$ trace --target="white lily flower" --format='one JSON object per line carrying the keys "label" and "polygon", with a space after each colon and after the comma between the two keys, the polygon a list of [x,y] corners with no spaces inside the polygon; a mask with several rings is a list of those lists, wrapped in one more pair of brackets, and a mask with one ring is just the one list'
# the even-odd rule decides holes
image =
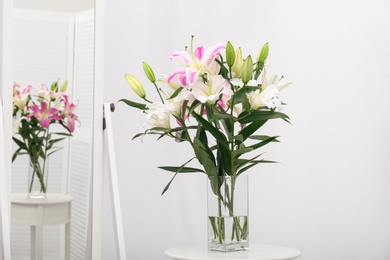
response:
{"label": "white lily flower", "polygon": [[147,113],[146,120],[146,124],[145,122],[144,127],[148,128],[148,129],[156,127],[168,128],[169,130],[170,126],[170,113],[167,109],[165,105],[160,103],[153,103],[146,106],[150,109]]}
{"label": "white lily flower", "polygon": [[194,97],[202,103],[207,103],[214,104],[219,98],[221,94],[223,94],[229,97],[233,95],[232,91],[228,85],[226,80],[220,75],[210,75],[207,83],[198,80],[192,87],[191,92]]}
{"label": "white lily flower", "polygon": [[19,131],[20,124],[22,119],[26,118],[27,117],[22,117],[21,112],[22,111],[17,111],[17,112],[13,118],[12,124],[13,130],[13,132],[16,133]]}
{"label": "white lily flower", "polygon": [[266,73],[266,69],[264,68],[262,76],[262,80],[261,89],[256,90],[247,94],[250,105],[253,110],[266,106],[269,108],[279,111],[281,110],[281,102],[279,98],[279,92],[287,86],[293,83],[289,82],[281,84],[280,82],[283,77],[280,77],[275,75],[270,77],[270,80],[267,80]]}
{"label": "white lily flower", "polygon": [[230,83],[234,85],[234,86],[243,87],[244,85],[244,84],[240,78],[234,78],[230,80]]}

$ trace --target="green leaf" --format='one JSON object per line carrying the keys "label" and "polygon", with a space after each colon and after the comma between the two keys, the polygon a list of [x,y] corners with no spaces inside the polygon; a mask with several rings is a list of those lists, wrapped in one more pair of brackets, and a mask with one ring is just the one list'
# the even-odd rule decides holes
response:
{"label": "green leaf", "polygon": [[244,141],[243,138],[242,134],[239,134],[233,137],[235,141],[236,140],[238,143],[242,143]]}
{"label": "green leaf", "polygon": [[270,137],[270,138],[265,140],[253,145],[247,147],[249,148],[249,147],[253,148],[253,150],[257,149],[269,143],[274,141],[277,137],[278,136],[273,136],[275,137]]}
{"label": "green leaf", "polygon": [[177,95],[183,90],[183,87],[179,87],[168,99],[169,100],[174,98],[178,96]]}
{"label": "green leaf", "polygon": [[183,164],[178,168],[178,172],[177,170],[174,175],[167,185],[166,186],[162,192],[161,196],[162,195],[169,189],[169,188],[172,182],[176,176],[180,171],[183,168],[190,162],[196,157],[194,157],[192,158]]}
{"label": "green leaf", "polygon": [[23,148],[18,148],[14,153],[12,157],[12,164],[14,161],[20,153],[20,152],[22,149]]}
{"label": "green leaf", "polygon": [[258,161],[253,161],[253,163],[251,163],[251,164],[247,166],[242,168],[242,169],[237,172],[237,175],[239,175],[247,170],[260,163],[276,163],[275,161],[263,160],[256,160]]}
{"label": "green leaf", "polygon": [[238,118],[238,121],[243,124],[249,123],[251,122],[260,120],[261,121],[272,119],[276,119],[279,118],[284,120],[289,123],[289,117],[285,114],[280,112],[264,110],[255,110],[250,112],[250,113],[246,111],[241,113]]}
{"label": "green leaf", "polygon": [[13,141],[22,149],[27,149],[27,147],[25,143],[14,137],[12,137]]}
{"label": "green leaf", "polygon": [[167,171],[181,173],[189,173],[198,172],[205,173],[204,170],[196,168],[188,167],[184,167],[166,166],[161,166],[157,168],[159,168]]}
{"label": "green leaf", "polygon": [[55,149],[46,156],[48,157],[52,154],[63,149],[63,147],[60,147]]}
{"label": "green leaf", "polygon": [[204,128],[212,135],[216,138],[217,142],[219,142],[224,145],[228,146],[227,140],[225,136],[222,132],[220,132],[218,128],[215,127],[201,116],[198,114],[193,112],[192,114],[199,123],[201,123]]}
{"label": "green leaf", "polygon": [[217,170],[215,162],[215,159],[211,152],[209,147],[205,147],[201,141],[196,137],[194,137],[193,146],[194,151],[197,158],[200,164],[202,164],[204,168],[207,175],[212,176],[217,174]]}
{"label": "green leaf", "polygon": [[68,137],[73,135],[72,134],[59,132],[51,133],[54,135],[66,136]]}
{"label": "green leaf", "polygon": [[117,102],[123,102],[129,106],[143,110],[148,110],[148,109],[145,104],[143,104],[135,102],[125,99],[121,99]]}
{"label": "green leaf", "polygon": [[196,101],[192,102],[191,107],[190,105],[189,112],[187,113],[192,114],[196,107],[201,104],[199,100],[194,100]]}
{"label": "green leaf", "polygon": [[252,162],[262,155],[264,154],[262,153],[258,155],[257,155],[254,157],[250,159],[237,159],[235,160],[235,164],[237,167],[238,168],[239,168],[247,164]]}
{"label": "green leaf", "polygon": [[257,120],[259,121],[255,121],[248,125],[239,132],[243,137],[243,141],[244,141],[260,128],[263,125],[268,121],[266,120]]}
{"label": "green leaf", "polygon": [[220,53],[220,59],[215,59],[215,63],[216,62],[220,65],[220,69],[219,73],[223,78],[227,80],[229,79],[228,72],[228,71],[225,65],[223,59],[223,57]]}
{"label": "green leaf", "polygon": [[[249,139],[256,140],[266,140],[270,138],[271,138],[271,136],[263,135],[253,135],[249,137]],[[280,136],[274,136],[275,138],[272,142],[280,142],[280,141],[276,139],[277,138]]]}
{"label": "green leaf", "polygon": [[133,140],[141,136],[145,135],[145,133],[143,132],[141,133],[139,133],[132,137],[134,138],[130,139]]}
{"label": "green leaf", "polygon": [[252,151],[255,149],[251,147],[243,147],[245,148],[238,149],[233,151],[232,154],[233,157],[236,158],[241,155]]}
{"label": "green leaf", "polygon": [[232,115],[225,112],[215,111],[214,111],[212,119],[215,120],[228,119],[234,121],[238,120],[237,119],[236,117]]}
{"label": "green leaf", "polygon": [[232,163],[232,153],[228,146],[222,145],[224,144],[217,143],[218,149],[217,148],[218,153],[217,154],[220,158],[220,160],[219,160],[222,164],[224,170],[229,176],[233,175]]}

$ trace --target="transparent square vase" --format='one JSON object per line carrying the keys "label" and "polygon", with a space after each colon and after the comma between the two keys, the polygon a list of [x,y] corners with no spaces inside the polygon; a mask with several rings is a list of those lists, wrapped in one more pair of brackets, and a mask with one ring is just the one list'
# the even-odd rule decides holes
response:
{"label": "transparent square vase", "polygon": [[249,241],[248,237],[249,233],[248,212],[248,175],[241,175],[238,176],[209,177],[208,194],[208,249],[211,251],[219,251],[224,252],[249,250]]}
{"label": "transparent square vase", "polygon": [[39,163],[36,163],[35,165],[30,162],[30,165],[28,171],[28,194],[31,200],[32,199],[46,199],[47,192],[48,178],[48,160],[44,161],[39,159]]}

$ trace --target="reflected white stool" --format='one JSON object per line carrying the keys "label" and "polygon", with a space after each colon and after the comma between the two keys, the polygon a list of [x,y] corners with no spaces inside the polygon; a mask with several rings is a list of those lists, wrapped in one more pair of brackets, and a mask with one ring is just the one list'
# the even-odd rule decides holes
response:
{"label": "reflected white stool", "polygon": [[198,245],[193,245],[177,247],[166,250],[165,253],[170,259],[179,260],[218,260],[222,259],[229,260],[291,260],[299,258],[302,253],[298,250],[293,248],[271,245],[262,245],[250,244],[249,250],[243,251],[229,252],[225,253],[223,252],[209,251],[206,245],[202,246]]}
{"label": "reflected white stool", "polygon": [[30,199],[28,193],[15,193],[11,195],[11,222],[15,224],[31,225],[31,259],[35,260],[36,259],[40,260],[43,259],[43,247],[42,243],[43,235],[43,225],[52,224],[65,224],[65,259],[70,260],[70,233],[71,211],[71,203],[73,197],[63,194],[48,193],[46,199]]}

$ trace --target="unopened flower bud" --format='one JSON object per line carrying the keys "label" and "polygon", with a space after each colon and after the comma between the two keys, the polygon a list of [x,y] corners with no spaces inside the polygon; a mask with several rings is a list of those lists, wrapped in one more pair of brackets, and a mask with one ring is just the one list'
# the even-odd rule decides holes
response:
{"label": "unopened flower bud", "polygon": [[54,82],[51,84],[51,90],[56,92],[58,89],[58,81]]}
{"label": "unopened flower bud", "polygon": [[157,82],[156,81],[155,75],[151,67],[145,62],[143,62],[143,68],[145,73],[149,80],[153,83]]}
{"label": "unopened flower bud", "polygon": [[259,51],[256,62],[255,75],[255,79],[257,79],[259,77],[262,70],[263,69],[267,59],[269,51],[269,46],[267,42],[266,44],[264,44],[260,51]]}
{"label": "unopened flower bud", "polygon": [[251,56],[248,56],[245,60],[243,64],[242,73],[241,77],[244,84],[246,84],[252,79],[253,71],[253,62]]}
{"label": "unopened flower bud", "polygon": [[227,63],[230,69],[232,67],[235,61],[235,54],[233,45],[232,45],[229,40],[226,45],[226,57]]}
{"label": "unopened flower bud", "polygon": [[61,92],[65,92],[67,88],[68,84],[68,80],[67,80],[61,85],[60,90]]}
{"label": "unopened flower bud", "polygon": [[128,74],[125,75],[127,81],[129,85],[136,94],[140,97],[144,99],[146,96],[145,90],[143,86],[139,80],[133,76]]}
{"label": "unopened flower bud", "polygon": [[238,78],[240,78],[243,65],[242,51],[241,48],[238,48],[235,53],[235,60],[234,64],[232,68],[232,72],[234,72],[235,76],[233,77]]}
{"label": "unopened flower bud", "polygon": [[263,63],[265,63],[267,59],[269,51],[269,47],[268,43],[265,43],[262,47],[258,54],[257,59],[256,61],[259,62],[259,61]]}

